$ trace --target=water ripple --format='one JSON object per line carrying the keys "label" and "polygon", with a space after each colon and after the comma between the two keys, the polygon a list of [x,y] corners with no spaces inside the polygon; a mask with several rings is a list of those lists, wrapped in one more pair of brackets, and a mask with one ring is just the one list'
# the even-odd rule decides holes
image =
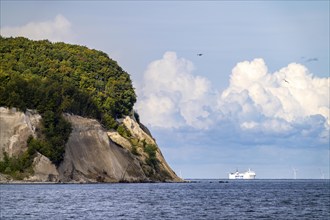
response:
{"label": "water ripple", "polygon": [[0,219],[7,219],[257,219],[330,219],[330,180],[299,180],[295,181],[283,180],[256,180],[254,181],[232,181],[221,183],[214,181],[200,181],[192,183],[178,183],[166,184],[162,183],[152,184],[100,184],[72,185],[68,184],[22,185],[0,185],[1,210]]}

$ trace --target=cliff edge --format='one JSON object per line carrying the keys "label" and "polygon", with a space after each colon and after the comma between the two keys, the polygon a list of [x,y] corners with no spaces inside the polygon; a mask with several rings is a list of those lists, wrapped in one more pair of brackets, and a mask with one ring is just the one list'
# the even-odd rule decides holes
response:
{"label": "cliff edge", "polygon": [[[33,171],[29,175],[24,177],[23,182],[52,182],[79,183],[102,182],[147,182],[151,181],[174,182],[182,181],[173,171],[166,162],[154,139],[142,129],[140,125],[132,118],[127,116],[122,121],[121,125],[129,131],[129,137],[124,137],[116,131],[107,131],[97,120],[69,114],[64,114],[64,118],[72,125],[72,131],[66,144],[64,158],[60,165],[56,166],[46,157],[38,152],[33,159],[32,167]],[[24,113],[13,109],[0,107],[0,135],[1,139],[0,143],[1,159],[3,159],[3,152],[5,152],[10,156],[17,156],[28,150],[27,141],[29,136],[38,136],[37,132],[40,126],[41,116],[34,111],[29,110]],[[155,151],[155,164],[149,163],[150,156],[145,149],[148,146],[156,146]],[[12,177],[2,174],[0,180],[3,182],[13,181]]]}

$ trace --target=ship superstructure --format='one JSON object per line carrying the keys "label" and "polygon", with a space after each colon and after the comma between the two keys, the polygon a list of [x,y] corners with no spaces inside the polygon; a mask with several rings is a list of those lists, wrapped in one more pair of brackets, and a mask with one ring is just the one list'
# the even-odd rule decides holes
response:
{"label": "ship superstructure", "polygon": [[238,172],[238,169],[237,171],[233,173],[229,173],[229,179],[255,179],[256,173],[253,171],[249,169],[248,171],[242,173]]}

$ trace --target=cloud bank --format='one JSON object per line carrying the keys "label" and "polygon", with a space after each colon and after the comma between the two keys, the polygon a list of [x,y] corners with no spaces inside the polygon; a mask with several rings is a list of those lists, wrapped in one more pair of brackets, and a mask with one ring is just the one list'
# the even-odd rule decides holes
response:
{"label": "cloud bank", "polygon": [[261,132],[280,133],[286,134],[289,132],[301,132],[302,135],[315,134],[314,129],[324,129],[318,134],[321,139],[328,136],[330,120],[329,117],[329,98],[330,78],[323,78],[313,77],[303,65],[292,63],[285,67],[274,73],[268,73],[267,67],[265,63],[262,59],[256,59],[250,62],[247,61],[239,63],[233,68],[230,78],[230,85],[221,95],[218,100],[218,109],[222,118],[229,118],[235,122],[237,122],[242,130]]}
{"label": "cloud bank", "polygon": [[29,38],[35,40],[40,40],[47,39],[54,42],[62,41],[66,41],[72,37],[71,28],[71,24],[63,15],[59,14],[53,20],[41,22],[31,22],[25,25],[16,27],[5,27],[1,28],[1,35],[5,37],[14,37],[21,36]]}
{"label": "cloud bank", "polygon": [[142,121],[152,127],[165,128],[185,128],[201,130],[215,130],[220,133],[228,134],[228,130],[235,133],[230,136],[243,136],[256,140],[259,135],[280,138],[286,138],[290,137],[317,140],[324,143],[329,141],[329,129],[330,121],[329,100],[330,78],[319,78],[312,75],[304,65],[292,63],[276,72],[270,74],[263,59],[255,59],[238,63],[233,69],[231,74],[228,88],[221,92],[212,87],[212,83],[208,79],[193,74],[194,66],[192,62],[183,58],[178,58],[175,52],[166,52],[161,59],[150,63],[144,75],[144,84],[139,94],[139,101],[137,105]]}

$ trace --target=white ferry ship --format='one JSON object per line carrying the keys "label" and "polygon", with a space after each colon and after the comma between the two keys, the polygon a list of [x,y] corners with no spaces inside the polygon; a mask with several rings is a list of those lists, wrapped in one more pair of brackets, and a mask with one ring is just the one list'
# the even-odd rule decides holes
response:
{"label": "white ferry ship", "polygon": [[233,173],[229,173],[229,179],[255,179],[256,174],[253,170],[252,172],[250,169],[248,171],[241,173],[237,171]]}

